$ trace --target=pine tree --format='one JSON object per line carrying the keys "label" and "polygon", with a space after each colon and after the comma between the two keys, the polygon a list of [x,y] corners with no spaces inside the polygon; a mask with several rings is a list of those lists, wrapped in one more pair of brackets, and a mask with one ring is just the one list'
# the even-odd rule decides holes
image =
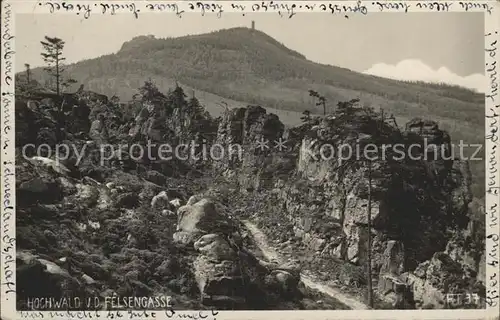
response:
{"label": "pine tree", "polygon": [[47,65],[44,69],[48,72],[52,79],[55,79],[56,92],[59,96],[63,88],[65,88],[72,84],[76,82],[74,79],[68,78],[67,79],[62,76],[65,70],[64,66],[64,62],[66,59],[63,55],[63,51],[65,43],[62,39],[55,37],[51,37],[45,36],[45,41],[41,41],[44,50],[41,54],[42,58]]}
{"label": "pine tree", "polygon": [[179,86],[176,82],[176,86],[175,88],[172,92],[171,94],[171,98],[173,105],[174,108],[180,108],[182,109],[185,105],[186,107],[186,97],[187,97],[183,90],[181,86]]}
{"label": "pine tree", "polygon": [[372,269],[371,264],[372,266],[372,239],[371,232],[372,224],[371,219],[372,209],[371,211],[372,205],[372,161],[367,159],[366,164],[368,168],[368,193],[367,216],[367,227],[368,231],[367,242],[367,277],[368,305],[373,309],[373,304]]}
{"label": "pine tree", "polygon": [[192,116],[193,119],[198,120],[202,119],[204,116],[205,110],[204,108],[196,97],[192,97],[188,102],[188,111]]}
{"label": "pine tree", "polygon": [[26,63],[24,64],[25,68],[25,75],[16,75],[16,92],[18,92],[21,94],[28,93],[33,90],[35,86],[36,87],[37,82],[36,80],[32,80],[31,73],[30,64]]}
{"label": "pine tree", "polygon": [[180,126],[181,130],[183,130],[185,126],[186,113],[190,111],[186,109],[187,105],[186,98],[187,97],[182,88],[176,82],[176,86],[174,90],[170,93],[168,97],[172,106],[172,108],[178,112],[180,122]]}
{"label": "pine tree", "polygon": [[305,110],[302,114],[303,115],[300,119],[305,123],[308,123],[311,119],[311,114],[309,110]]}
{"label": "pine tree", "polygon": [[[63,51],[65,43],[62,39],[55,37],[51,37],[45,36],[45,41],[41,41],[44,51],[40,54],[47,65],[45,69],[49,74],[51,80],[55,80],[56,94],[61,97],[61,90],[76,82],[74,79],[68,78],[63,78],[65,57],[63,57]],[[58,102],[56,121],[57,125],[57,129],[56,133],[58,142],[62,137],[62,131],[64,126],[65,118],[63,111],[65,100],[64,98],[60,103]]]}
{"label": "pine tree", "polygon": [[318,101],[314,104],[317,106],[322,106],[323,108],[323,114],[326,115],[326,98],[323,96],[319,95],[319,93],[313,90],[309,90],[309,95],[312,97],[317,99]]}
{"label": "pine tree", "polygon": [[27,63],[25,63],[26,73],[26,78],[27,86],[29,87],[31,83],[31,74],[30,65]]}
{"label": "pine tree", "polygon": [[143,86],[139,88],[139,93],[141,96],[143,101],[147,101],[152,103],[157,102],[160,100],[166,99],[165,95],[159,91],[158,87],[156,86],[151,78],[149,78],[144,84]]}

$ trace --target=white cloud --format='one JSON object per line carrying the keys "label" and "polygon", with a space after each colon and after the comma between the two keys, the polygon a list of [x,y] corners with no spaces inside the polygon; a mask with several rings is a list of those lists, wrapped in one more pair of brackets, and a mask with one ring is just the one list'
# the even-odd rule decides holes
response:
{"label": "white cloud", "polygon": [[420,60],[404,60],[395,65],[391,65],[382,63],[375,64],[363,73],[377,76],[399,80],[414,81],[421,81],[433,83],[444,83],[453,85],[457,85],[475,90],[484,94],[487,83],[487,80],[485,76],[480,74],[474,74],[463,77],[452,72],[445,67],[441,67],[437,71],[428,66]]}

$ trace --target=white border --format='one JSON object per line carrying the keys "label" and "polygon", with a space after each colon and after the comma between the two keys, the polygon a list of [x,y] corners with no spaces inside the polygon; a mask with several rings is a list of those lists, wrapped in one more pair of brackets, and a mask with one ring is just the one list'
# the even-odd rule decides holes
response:
{"label": "white border", "polygon": [[[33,13],[72,14],[89,19],[96,15],[134,14],[138,20],[147,13],[172,14],[182,12],[197,12],[202,16],[203,10],[195,6],[192,10],[191,1],[120,1],[116,0],[105,2],[83,1],[67,1],[65,9],[60,2],[11,0],[2,2],[1,21],[2,25],[1,38],[2,47],[1,84],[1,139],[0,143],[1,189],[1,261],[0,273],[1,319],[47,318],[54,319],[82,318],[82,313],[73,312],[73,316],[64,312],[56,316],[47,311],[43,312],[33,311],[20,313],[15,310],[16,293],[8,293],[8,282],[15,282],[15,247],[9,247],[9,242],[15,241],[15,211],[7,207],[15,207],[14,153],[15,137],[14,108],[14,78],[15,54],[4,56],[9,48],[15,52],[15,37],[14,21],[16,13]],[[500,151],[497,143],[485,139],[486,161],[486,191],[490,188],[494,192],[486,194],[486,235],[492,236],[486,240],[487,271],[486,275],[487,297],[492,298],[492,305],[482,310],[410,310],[294,311],[221,311],[215,316],[206,311],[207,320],[220,319],[320,319],[498,319],[500,306],[499,297],[499,265],[493,265],[493,261],[499,261],[499,203],[500,171],[495,173],[495,167],[500,167]],[[344,12],[343,6],[357,6],[366,7],[367,13],[381,12],[379,3],[393,6],[382,11],[403,14],[407,12],[439,12],[444,15],[448,12],[483,12],[485,16],[485,62],[491,67],[498,59],[499,53],[493,58],[486,50],[494,40],[500,40],[499,33],[500,4],[494,1],[441,1],[437,2],[397,1],[327,1],[323,2],[313,1],[294,2],[288,1],[275,1],[274,9],[270,1],[266,1],[269,14],[279,14],[286,18],[291,14],[304,14],[308,12],[322,12],[342,16],[347,15],[364,15],[363,10],[356,12]],[[223,18],[223,12],[264,12],[262,8],[256,11],[252,10],[263,1],[203,1]],[[500,91],[495,99],[486,98],[485,109],[486,115],[492,115],[493,110],[500,115]],[[500,125],[500,118],[496,116],[485,120],[486,132],[497,129]],[[169,4],[164,11],[151,10],[151,4]],[[486,76],[491,76],[492,83],[498,85],[500,76],[487,71]],[[156,311],[156,319],[168,319],[163,312]],[[108,311],[101,311],[98,318],[107,319]],[[330,4],[338,6],[338,11],[331,13]],[[122,312],[122,319],[132,319],[127,312]],[[5,81],[10,69],[12,81]],[[91,311],[91,318],[96,319],[96,313]],[[92,9],[90,16],[86,8]],[[492,94],[491,90],[487,91],[485,95]],[[144,318],[137,315],[134,319]],[[500,48],[500,41],[495,46]],[[489,156],[494,157],[490,163]],[[116,316],[118,311],[111,312]],[[212,12],[208,8],[205,13]],[[326,5],[326,11],[321,10]],[[497,68],[500,72],[500,63]],[[9,39],[9,34],[14,37]]]}

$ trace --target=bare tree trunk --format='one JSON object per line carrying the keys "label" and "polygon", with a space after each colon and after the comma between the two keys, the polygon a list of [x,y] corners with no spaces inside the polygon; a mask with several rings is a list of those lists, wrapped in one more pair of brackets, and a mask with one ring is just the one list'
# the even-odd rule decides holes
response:
{"label": "bare tree trunk", "polygon": [[60,51],[56,50],[56,58],[55,56],[56,64],[56,92],[59,97],[60,94],[60,78],[59,61],[59,52]]}
{"label": "bare tree trunk", "polygon": [[367,218],[367,227],[368,231],[367,246],[367,271],[368,293],[368,305],[373,309],[373,290],[372,286],[371,257],[371,218],[372,184],[372,165],[371,160],[368,160],[368,195]]}
{"label": "bare tree trunk", "polygon": [[58,107],[57,117],[56,122],[57,126],[56,131],[56,139],[58,143],[61,141],[62,141],[63,135],[64,117],[63,108],[65,103],[65,99],[63,98],[61,103]]}
{"label": "bare tree trunk", "polygon": [[30,69],[28,65],[26,72],[27,72],[27,80],[28,88],[31,82],[30,75]]}

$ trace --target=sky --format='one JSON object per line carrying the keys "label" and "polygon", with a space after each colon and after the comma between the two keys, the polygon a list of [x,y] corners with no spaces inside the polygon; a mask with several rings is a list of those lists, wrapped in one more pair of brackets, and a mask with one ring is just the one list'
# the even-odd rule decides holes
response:
{"label": "sky", "polygon": [[233,27],[250,26],[253,19],[257,29],[268,34],[288,47],[305,55],[307,59],[320,63],[339,66],[366,73],[402,80],[418,80],[456,84],[482,91],[486,84],[484,73],[484,21],[482,13],[410,13],[406,14],[378,13],[362,16],[352,16],[348,19],[321,13],[299,13],[291,19],[283,18],[276,14],[252,14],[224,13],[220,19],[215,15],[186,14],[179,18],[172,14],[142,14],[137,20],[130,13],[111,16],[93,16],[88,21],[75,15],[22,14],[16,15],[16,67],[21,71],[27,62],[33,67],[42,65],[40,40],[46,35],[62,38],[66,42],[65,55],[69,63],[100,56],[118,51],[123,43],[138,35],[153,35],[159,38],[198,34]]}

